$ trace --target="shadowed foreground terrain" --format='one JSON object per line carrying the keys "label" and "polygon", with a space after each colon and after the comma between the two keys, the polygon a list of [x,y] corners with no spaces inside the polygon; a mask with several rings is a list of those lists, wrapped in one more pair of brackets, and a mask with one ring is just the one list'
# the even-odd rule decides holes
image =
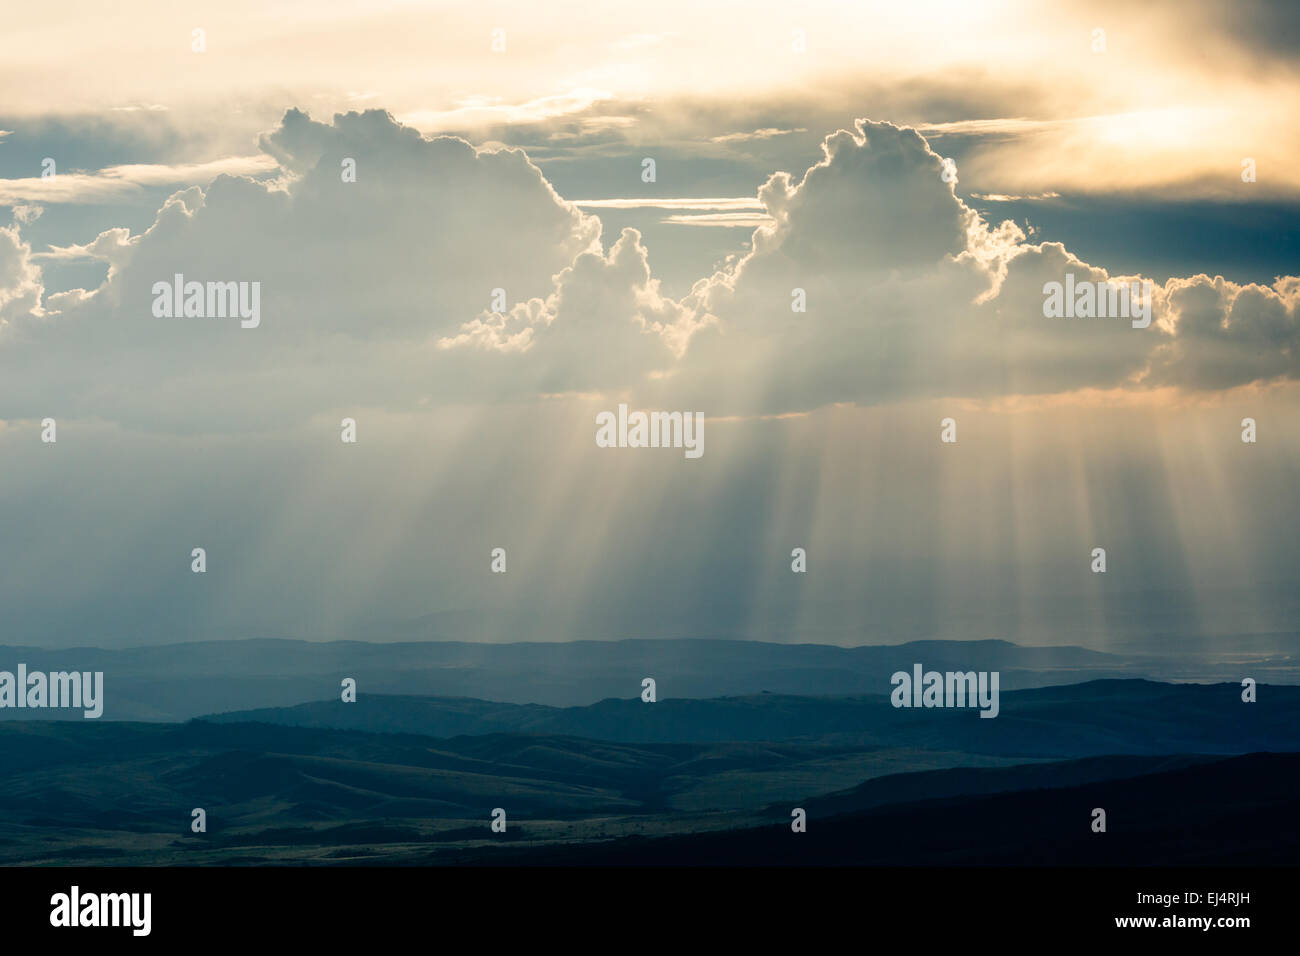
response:
{"label": "shadowed foreground terrain", "polygon": [[[810,824],[807,833],[793,834],[785,823],[719,833],[707,833],[653,840],[630,838],[598,845],[547,848],[527,854],[508,849],[493,857],[493,862],[572,865],[905,865],[928,866],[977,865],[1295,865],[1300,858],[1300,831],[1294,823],[1300,810],[1300,754],[1251,754],[1134,777],[1100,780],[1077,786],[917,801],[829,817]],[[1107,810],[1107,832],[1091,832],[1092,809]]]}
{"label": "shadowed foreground terrain", "polygon": [[[885,697],[821,698],[769,694],[704,700],[607,700],[591,706],[561,708],[459,699],[366,695],[353,704],[331,701],[171,724],[98,721],[8,721],[0,724],[0,862],[152,864],[399,863],[810,863],[1295,862],[1295,796],[1300,792],[1300,688],[1260,686],[1260,704],[1243,704],[1238,686],[1105,681],[1004,693],[997,719],[981,719],[975,709],[894,709]],[[808,833],[793,834],[789,826],[793,806],[808,811]],[[492,833],[489,816],[498,806],[507,812],[507,832]],[[1094,807],[1108,812],[1108,833],[1089,830]],[[207,832],[190,832],[192,809],[206,810]]]}

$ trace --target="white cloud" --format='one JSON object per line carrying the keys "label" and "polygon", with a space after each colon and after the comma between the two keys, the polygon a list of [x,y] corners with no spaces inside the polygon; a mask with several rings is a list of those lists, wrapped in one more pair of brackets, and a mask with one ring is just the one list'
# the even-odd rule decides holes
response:
{"label": "white cloud", "polygon": [[649,197],[598,199],[581,199],[569,200],[573,205],[588,208],[636,209],[642,208],[657,209],[724,210],[743,210],[762,211],[765,207],[758,197],[681,198],[661,198]]}
{"label": "white cloud", "polygon": [[729,228],[742,227],[752,229],[769,226],[775,222],[772,218],[762,214],[761,213],[713,213],[693,215],[683,214],[671,215],[661,219],[660,223],[703,227],[720,227]]}
{"label": "white cloud", "polygon": [[[97,414],[146,427],[236,428],[277,418],[307,416],[349,397],[411,405],[429,394],[448,401],[471,387],[514,389],[508,371],[447,358],[435,343],[483,310],[500,287],[512,303],[553,294],[553,277],[598,243],[599,221],[562,201],[521,151],[480,152],[459,138],[426,139],[380,112],[344,115],[329,126],[292,111],[262,145],[281,163],[288,179],[277,185],[221,175],[207,188],[192,187],[170,197],[149,229],[136,237],[110,229],[89,243],[51,251],[49,258],[97,257],[119,264],[91,294],[62,296],[57,315],[13,317],[0,342],[0,405],[10,415],[53,404],[70,415]],[[153,285],[180,273],[195,281],[260,282],[262,323],[255,331],[221,319],[159,319],[152,316]],[[343,182],[340,165],[345,157],[357,161],[357,182]]]}
{"label": "white cloud", "polygon": [[51,203],[85,203],[112,202],[137,192],[143,187],[179,184],[207,184],[221,175],[254,176],[274,170],[277,163],[269,156],[260,154],[255,156],[231,157],[204,163],[171,165],[145,164],[122,165],[105,168],[94,173],[76,172],[59,173],[49,178],[33,177],[14,179],[0,179],[0,206],[32,201]]}
{"label": "white cloud", "polygon": [[[1054,243],[1032,245],[1010,221],[992,229],[943,182],[941,160],[915,131],[861,120],[856,128],[827,137],[824,159],[798,182],[777,173],[759,193],[775,223],[754,233],[754,250],[695,290],[702,308],[718,320],[693,338],[670,387],[689,401],[722,413],[779,413],[841,402],[874,403],[921,397],[1062,393],[1084,388],[1142,388],[1170,383],[1192,388],[1224,388],[1279,376],[1300,377],[1294,281],[1264,289],[1215,280],[1222,294],[1203,303],[1210,317],[1193,326],[1178,279],[1155,291],[1156,322],[1142,330],[1120,319],[1060,320],[1043,317],[1044,284],[1072,272],[1078,281],[1113,278]],[[805,291],[807,313],[791,312],[791,296],[795,288]]]}
{"label": "white cloud", "polygon": [[76,244],[65,247],[52,246],[48,251],[31,255],[33,260],[70,261],[84,259],[105,261],[116,267],[125,263],[140,237],[131,237],[129,228],[115,227],[102,233],[93,241],[86,244]]}
{"label": "white cloud", "polygon": [[[397,117],[400,121],[423,131],[438,132],[474,129],[510,124],[541,123],[550,120],[582,113],[599,103],[613,99],[614,95],[610,92],[589,87],[579,87],[563,93],[540,97],[521,103],[508,103],[480,101],[468,101],[450,110],[416,110],[403,112]],[[619,121],[611,117],[608,125],[618,125]]]}
{"label": "white cloud", "polygon": [[28,205],[21,204],[13,206],[12,213],[15,222],[22,225],[25,225],[35,221],[43,214],[44,208],[38,205]]}
{"label": "white cloud", "polygon": [[[1011,221],[993,227],[959,199],[944,178],[940,159],[916,131],[861,120],[855,129],[827,137],[824,158],[797,182],[786,173],[774,174],[758,195],[768,218],[754,233],[752,251],[697,285],[683,305],[690,311],[676,326],[687,346],[679,362],[640,383],[644,392],[669,406],[709,408],[712,414],[778,414],[845,402],[867,404],[937,396],[988,398],[1018,394],[1056,394],[1083,389],[1142,389],[1171,383],[1190,388],[1222,388],[1299,373],[1293,283],[1248,292],[1223,279],[1214,317],[1228,332],[1211,336],[1185,324],[1176,281],[1155,288],[1153,326],[1136,330],[1128,319],[1056,320],[1043,317],[1044,284],[1072,273],[1079,282],[1121,278],[1079,260],[1058,243],[1031,244]],[[794,289],[804,290],[808,312],[791,311]],[[569,319],[561,306],[537,341]],[[1241,298],[1241,317],[1229,306]]]}
{"label": "white cloud", "polygon": [[805,128],[784,129],[776,128],[761,128],[750,132],[738,132],[711,137],[709,142],[718,143],[743,142],[757,140],[765,140],[780,136],[806,132]]}
{"label": "white cloud", "polygon": [[995,202],[1036,201],[1059,198],[1061,194],[1054,192],[1042,193],[1044,194],[1030,195],[984,194],[972,193],[971,197],[977,200]]}
{"label": "white cloud", "polygon": [[[560,197],[521,150],[478,151],[460,138],[425,138],[379,111],[341,115],[325,125],[292,110],[261,145],[285,173],[275,184],[227,176],[173,194],[144,234],[109,228],[92,241],[33,255],[14,225],[0,234],[0,418],[56,407],[148,428],[235,429],[310,417],[359,402],[399,409],[529,399],[555,394],[618,393],[718,416],[782,415],[840,403],[874,404],[941,395],[983,399],[1084,389],[1225,388],[1254,381],[1297,377],[1297,278],[1266,288],[1201,277],[1171,280],[1154,293],[1155,322],[1145,330],[1115,319],[1066,321],[1043,318],[1043,285],[1072,271],[1079,280],[1112,278],[1054,243],[1032,244],[1010,221],[992,227],[955,195],[936,154],[916,131],[864,120],[825,139],[823,159],[798,178],[776,172],[753,198],[660,199],[649,208],[703,211],[673,217],[696,224],[751,216],[752,246],[678,300],[664,296],[639,233],[628,229],[602,249],[599,221]],[[151,314],[152,284],[180,272],[193,281],[260,281],[262,324],[254,331],[221,319],[157,319]],[[112,266],[102,287],[41,298],[39,259],[102,259]],[[356,160],[357,182],[341,181],[343,160]],[[795,288],[806,294],[807,312],[790,309]],[[505,290],[505,309],[493,312],[494,289]]]}
{"label": "white cloud", "polygon": [[27,317],[39,317],[42,313],[41,300],[43,289],[39,267],[33,263],[30,246],[20,235],[16,226],[0,227],[0,336],[4,335],[11,322]]}

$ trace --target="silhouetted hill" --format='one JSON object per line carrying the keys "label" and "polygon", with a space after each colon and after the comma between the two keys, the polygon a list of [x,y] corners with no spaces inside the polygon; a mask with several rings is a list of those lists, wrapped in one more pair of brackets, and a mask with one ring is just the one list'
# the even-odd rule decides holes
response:
{"label": "silhouetted hill", "polygon": [[584,707],[559,708],[488,703],[474,700],[363,695],[354,703],[331,701],[211,716],[213,722],[259,721],[305,727],[327,727],[446,736],[458,734],[511,733],[557,734],[626,742],[699,742],[776,740],[844,735],[860,746],[900,747],[1028,758],[1056,758],[1106,754],[1239,753],[1255,750],[1290,750],[1300,745],[1300,687],[1260,686],[1258,703],[1242,703],[1239,685],[1162,684],[1143,680],[1105,681],[1001,693],[999,717],[985,720],[974,709],[894,708],[886,696],[827,698],[767,694],[699,700],[667,699],[650,704],[637,700],[606,700]]}
{"label": "silhouetted hill", "polygon": [[[454,858],[478,847],[489,851],[736,830],[786,818],[791,806],[806,807],[814,819],[920,810],[942,800],[957,808],[982,795],[1061,790],[1218,764],[1214,749],[1295,748],[1299,689],[1260,687],[1260,703],[1243,704],[1234,685],[1167,685],[1125,680],[1004,694],[999,718],[982,720],[975,711],[895,710],[882,698],[799,698],[777,695],[648,703],[612,700],[581,709],[377,696],[289,710],[296,717],[351,720],[368,724],[436,722],[477,732],[447,737],[428,735],[223,719],[174,724],[91,721],[10,721],[0,724],[0,862],[254,863],[421,862],[433,851]],[[505,839],[494,839],[487,822],[494,807],[506,807],[511,822]],[[208,832],[190,833],[191,809],[207,811]],[[1250,780],[1236,802],[1242,813],[1256,811]],[[597,739],[565,732],[577,728],[644,739]],[[990,852],[978,833],[952,851]],[[1185,747],[1182,756],[1158,749],[1171,743]]]}
{"label": "silhouetted hill", "polygon": [[[736,831],[652,839],[627,838],[595,845],[546,847],[525,853],[506,848],[490,854],[468,851],[432,862],[571,865],[859,865],[940,866],[963,865],[1295,865],[1300,858],[1300,829],[1293,824],[1300,809],[1300,753],[1245,755],[1138,776],[1092,782],[1082,785],[985,796],[923,801],[828,817],[809,816],[806,833],[792,833],[789,820]],[[1100,834],[1091,829],[1093,808],[1105,809],[1108,829]]]}
{"label": "silhouetted hill", "polygon": [[[320,642],[260,639],[201,642],[110,650],[87,648],[48,650],[26,647],[0,647],[0,669],[13,669],[20,660],[32,670],[103,671],[105,678],[104,717],[116,720],[183,720],[204,714],[264,707],[279,707],[338,697],[342,678],[354,677],[361,693],[469,697],[506,702],[574,706],[609,698],[639,696],[643,677],[655,677],[660,698],[701,698],[769,692],[793,695],[846,695],[887,693],[891,674],[918,661],[933,669],[1000,670],[1003,690],[1077,681],[1092,677],[1145,676],[1130,660],[1075,647],[1023,647],[1003,641],[921,641],[903,645],[856,647],[699,639],[510,643],[408,642],[383,644],[354,641]],[[67,712],[46,711],[26,718],[82,718]],[[25,715],[0,709],[0,720]]]}
{"label": "silhouetted hill", "polygon": [[[1102,780],[1128,778],[1215,762],[1223,758],[1206,755],[1181,755],[1164,757],[1108,755],[1081,759],[985,768],[960,768],[894,774],[865,781],[852,789],[801,800],[799,805],[818,817],[827,817],[889,805],[960,796],[972,796],[1075,786]],[[783,821],[789,816],[789,807],[781,806],[767,809],[774,819]]]}

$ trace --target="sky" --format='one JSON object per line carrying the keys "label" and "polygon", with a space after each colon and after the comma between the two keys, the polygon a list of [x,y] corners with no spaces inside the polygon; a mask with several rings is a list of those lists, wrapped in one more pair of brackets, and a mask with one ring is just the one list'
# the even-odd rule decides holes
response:
{"label": "sky", "polygon": [[[1294,632],[1298,561],[1300,184],[1295,8],[1267,3],[682,3],[678,4],[138,3],[124,9],[74,2],[56,19],[37,6],[7,11],[0,58],[0,637],[6,644],[116,646],[223,637],[383,638],[425,621],[427,636],[522,641],[673,635],[884,644],[923,636],[1107,647],[1123,638]],[[619,407],[702,414],[704,450],[599,447],[596,416]],[[1044,315],[1050,282],[1150,283],[1150,323]],[[258,284],[258,318],[160,315],[157,285],[194,281]],[[493,548],[506,550],[507,572],[491,571]]]}

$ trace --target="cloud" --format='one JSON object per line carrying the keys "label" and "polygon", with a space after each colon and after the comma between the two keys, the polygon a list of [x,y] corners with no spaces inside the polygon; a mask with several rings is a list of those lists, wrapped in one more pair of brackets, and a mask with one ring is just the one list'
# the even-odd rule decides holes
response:
{"label": "cloud", "polygon": [[755,140],[766,140],[774,137],[806,132],[805,128],[782,129],[776,128],[762,128],[747,132],[738,132],[711,137],[709,141],[715,143],[745,142]]}
{"label": "cloud", "polygon": [[667,216],[659,220],[661,223],[679,225],[734,228],[741,227],[752,229],[769,226],[775,221],[766,215],[754,213],[709,213],[711,214],[687,215],[683,214]]}
{"label": "cloud", "polygon": [[[451,110],[416,110],[401,113],[398,120],[424,131],[439,132],[482,129],[517,124],[538,124],[587,112],[597,105],[615,99],[611,92],[581,86],[563,93],[539,97],[520,103],[491,102],[480,99],[465,100]],[[605,118],[603,125],[597,116],[591,122],[602,127],[622,125],[619,118]]]}
{"label": "cloud", "polygon": [[88,244],[76,244],[65,247],[52,246],[48,251],[31,255],[33,260],[67,261],[84,259],[104,261],[116,266],[126,261],[139,238],[130,236],[130,230],[124,227],[115,227],[102,233]]}
{"label": "cloud", "polygon": [[139,164],[112,166],[93,173],[79,172],[63,172],[48,178],[32,177],[13,179],[0,179],[0,205],[11,205],[31,201],[51,203],[91,203],[112,202],[138,192],[144,187],[180,184],[207,184],[219,176],[254,176],[275,170],[275,160],[266,155],[225,158],[209,162],[171,165]]}
{"label": "cloud", "polygon": [[1178,332],[1155,352],[1148,375],[1149,384],[1211,390],[1225,389],[1263,379],[1300,378],[1300,277],[1280,278],[1269,287],[1254,284],[1241,285],[1201,274],[1187,279],[1171,279],[1163,289],[1167,319]]}
{"label": "cloud", "polygon": [[42,313],[41,302],[43,291],[39,267],[32,261],[30,246],[20,235],[15,225],[8,227],[0,227],[0,335],[3,335],[10,322],[25,317],[38,316]]}
{"label": "cloud", "polygon": [[[1016,394],[1052,394],[1088,388],[1145,388],[1169,384],[1198,389],[1223,388],[1280,377],[1297,378],[1296,281],[1246,289],[1221,279],[1173,280],[1153,292],[1156,321],[1144,330],[1117,319],[1063,320],[1043,317],[1044,285],[1072,274],[1077,282],[1142,281],[1141,276],[1113,276],[1080,260],[1058,243],[1028,244],[1022,231],[1009,221],[993,228],[960,200],[943,178],[941,160],[916,131],[860,119],[854,129],[827,137],[824,158],[796,185],[787,174],[775,174],[759,194],[775,224],[755,232],[753,251],[695,291],[704,309],[718,321],[694,337],[670,385],[717,412],[781,413],[841,402],[872,403],[945,396],[988,398]],[[807,313],[791,311],[794,289],[806,295]],[[1192,295],[1209,282],[1218,292]]]}
{"label": "cloud", "polygon": [[1017,196],[1019,195],[971,193],[971,197],[977,200],[993,202],[1004,202],[1037,201],[1060,198],[1060,193],[1050,192],[1045,194]]}
{"label": "cloud", "polygon": [[[91,293],[60,297],[58,314],[15,316],[0,339],[0,405],[8,416],[59,406],[66,415],[100,415],[147,428],[241,428],[317,414],[343,400],[413,405],[422,399],[458,400],[482,372],[481,387],[513,391],[497,367],[479,371],[473,361],[443,361],[435,342],[481,312],[500,287],[513,303],[554,293],[554,276],[599,243],[599,222],[561,200],[520,150],[482,152],[455,138],[426,139],[379,111],[337,117],[334,124],[320,124],[293,110],[262,143],[287,177],[278,184],[220,175],[208,188],[191,187],[170,197],[146,232],[131,237],[112,229],[87,244],[53,251],[50,256],[108,258],[117,268]],[[180,273],[193,282],[260,282],[262,322],[254,331],[224,319],[158,319],[152,314],[153,286]],[[356,182],[343,182],[343,162],[356,161]]]}
{"label": "cloud", "polygon": [[[785,172],[773,175],[758,194],[767,218],[753,234],[753,250],[696,285],[673,329],[685,347],[677,362],[635,385],[648,403],[707,409],[714,415],[774,415],[842,403],[868,404],[947,396],[983,399],[1101,389],[1139,390],[1172,384],[1191,389],[1214,389],[1295,375],[1294,283],[1247,290],[1218,278],[1223,294],[1210,302],[1213,336],[1192,323],[1178,279],[1152,288],[1152,327],[1136,330],[1128,319],[1062,320],[1043,317],[1044,285],[1050,282],[1144,282],[1143,277],[1115,275],[1080,260],[1058,243],[1031,244],[1013,222],[990,225],[956,195],[939,157],[915,130],[863,120],[826,138],[823,158],[797,182]],[[575,318],[562,302],[535,331],[538,344]],[[806,313],[792,310],[796,289],[807,300]]]}
{"label": "cloud", "polygon": [[529,378],[540,393],[551,394],[599,390],[619,390],[672,363],[701,323],[690,306],[659,295],[659,282],[651,277],[647,251],[636,229],[624,229],[606,256],[598,252],[584,253],[557,276],[553,295],[519,304],[506,316],[485,313],[465,325],[457,335],[440,339],[439,347],[449,350],[468,347],[500,352],[528,352]]}
{"label": "cloud", "polygon": [[12,207],[12,214],[15,222],[22,225],[26,225],[39,219],[44,211],[43,207],[36,205],[27,205],[19,204]]}
{"label": "cloud", "polygon": [[[827,138],[821,161],[701,214],[768,216],[743,246],[679,297],[664,295],[654,268],[658,249],[633,229],[602,237],[598,219],[559,196],[525,153],[421,135],[380,112],[344,114],[322,124],[294,110],[261,142],[278,176],[226,177],[174,192],[140,232],[100,225],[49,253],[33,253],[25,220],[0,229],[0,437],[6,469],[0,500],[19,547],[0,557],[0,605],[23,640],[118,644],[245,632],[365,637],[373,621],[477,605],[514,605],[548,637],[590,633],[573,609],[639,601],[704,609],[690,620],[775,639],[827,639],[821,612],[801,618],[806,592],[788,590],[791,540],[816,555],[818,599],[857,595],[852,608],[828,611],[838,636],[898,640],[898,634],[1112,636],[1113,608],[1098,603],[1096,622],[1060,620],[1061,582],[1086,573],[1087,548],[1104,541],[1129,586],[1173,589],[1262,580],[1296,566],[1296,540],[1260,502],[1287,495],[1295,393],[1212,395],[1250,381],[1295,379],[1297,278],[1251,287],[1197,275],[1156,285],[1153,324],[1043,318],[1044,282],[1115,277],[1057,243],[1031,243],[1014,224],[986,221],[943,181],[941,159],[917,131],[865,120]],[[706,456],[607,454],[593,445],[593,413],[623,399],[637,407],[703,411],[709,431]],[[236,320],[154,318],[152,285],[179,272],[192,281],[260,281],[262,325],[245,331]],[[46,294],[40,267],[81,257],[111,264],[95,289]],[[1241,469],[1235,423],[1257,414],[1264,440]],[[1223,607],[1223,627],[1271,628],[1276,613]],[[478,557],[499,543],[511,550],[509,593]],[[953,412],[962,420],[957,457],[938,450],[938,419]],[[34,422],[49,414],[59,421],[58,447],[41,445]],[[337,441],[342,416],[359,419],[360,448]],[[193,546],[209,548],[211,574],[188,573]],[[807,312],[790,310],[794,287],[807,293]],[[50,616],[49,581],[59,581],[58,613]],[[357,182],[342,181],[343,160],[356,160]],[[660,207],[687,216],[701,199]]]}
{"label": "cloud", "polygon": [[571,204],[584,208],[649,209],[739,210],[762,211],[765,207],[758,197],[744,197],[692,198],[663,198],[649,197],[571,200]]}
{"label": "cloud", "polygon": [[710,227],[740,227],[752,229],[772,224],[773,220],[766,214],[764,205],[758,197],[669,198],[644,197],[591,200],[572,200],[573,204],[585,209],[606,209],[711,210],[703,213],[677,213],[661,218],[659,222],[665,224]]}
{"label": "cloud", "polygon": [[919,133],[929,138],[941,137],[947,135],[974,135],[978,136],[1035,133],[1054,129],[1077,122],[1079,120],[1039,120],[1023,117],[1002,117],[1000,118],[972,119],[935,123],[919,124],[915,127]]}
{"label": "cloud", "polygon": [[[956,195],[939,156],[916,130],[865,120],[825,138],[822,159],[798,178],[775,172],[753,198],[656,199],[651,208],[705,210],[695,223],[740,215],[756,225],[748,252],[731,258],[679,300],[664,295],[651,267],[653,251],[632,228],[602,246],[599,221],[559,196],[521,149],[484,150],[455,137],[426,138],[380,111],[340,114],[327,125],[293,109],[260,143],[282,172],[274,182],[227,176],[173,194],[143,234],[113,227],[88,242],[33,255],[14,224],[0,233],[0,418],[62,408],[65,415],[103,417],[141,428],[229,430],[300,420],[359,403],[392,408],[534,400],[543,395],[617,394],[715,416],[783,415],[843,403],[867,405],[930,397],[997,398],[1090,389],[1222,389],[1257,381],[1297,378],[1297,278],[1251,287],[1201,276],[1156,285],[1149,329],[1114,319],[1064,320],[1043,317],[1044,284],[1071,274],[1079,281],[1131,280],[1083,262],[1058,243],[1031,244],[1014,223],[990,224]],[[153,317],[153,287],[179,273],[192,282],[260,282],[261,325],[244,330],[236,320]],[[112,266],[102,286],[43,298],[39,261],[79,258],[107,261]],[[792,310],[799,289],[807,311]],[[356,182],[341,173],[354,160]]]}

